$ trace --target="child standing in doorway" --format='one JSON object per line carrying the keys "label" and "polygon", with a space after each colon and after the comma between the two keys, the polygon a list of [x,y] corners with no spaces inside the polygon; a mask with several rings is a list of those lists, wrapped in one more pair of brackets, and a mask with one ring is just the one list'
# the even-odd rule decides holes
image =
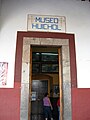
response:
{"label": "child standing in doorway", "polygon": [[52,111],[51,110],[53,109],[49,98],[48,95],[48,93],[45,93],[45,95],[43,99],[44,112],[45,120],[48,120],[49,117],[51,120],[53,120],[52,115]]}

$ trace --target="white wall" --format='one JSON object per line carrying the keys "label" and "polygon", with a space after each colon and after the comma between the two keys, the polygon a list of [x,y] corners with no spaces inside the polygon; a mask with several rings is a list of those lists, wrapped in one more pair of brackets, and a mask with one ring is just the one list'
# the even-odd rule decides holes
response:
{"label": "white wall", "polygon": [[76,52],[77,67],[78,83],[78,87],[81,88],[90,88],[90,73],[89,75],[90,67],[90,43],[90,33],[89,35],[90,27],[90,2],[86,1],[76,0],[4,0],[2,1],[1,20],[1,25],[0,38],[1,36],[0,43],[0,51],[3,51],[1,52],[0,53],[0,61],[8,61],[9,63],[9,74],[8,78],[11,84],[9,87],[12,86],[14,77],[14,67],[15,57],[16,41],[17,31],[27,31],[27,14],[34,14],[47,15],[51,15],[66,16],[66,21],[67,33],[73,33],[75,34]]}
{"label": "white wall", "polygon": [[0,1],[0,29],[1,27],[1,0]]}

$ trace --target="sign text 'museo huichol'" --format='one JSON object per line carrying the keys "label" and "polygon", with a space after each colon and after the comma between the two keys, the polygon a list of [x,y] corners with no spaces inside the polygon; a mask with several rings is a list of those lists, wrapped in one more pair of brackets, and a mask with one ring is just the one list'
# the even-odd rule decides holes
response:
{"label": "sign text 'museo huichol'", "polygon": [[54,18],[52,17],[48,18],[50,17],[34,17],[34,22],[32,24],[32,29],[40,29],[49,30],[47,29],[52,30],[61,30],[60,26],[59,25],[59,18],[55,17]]}

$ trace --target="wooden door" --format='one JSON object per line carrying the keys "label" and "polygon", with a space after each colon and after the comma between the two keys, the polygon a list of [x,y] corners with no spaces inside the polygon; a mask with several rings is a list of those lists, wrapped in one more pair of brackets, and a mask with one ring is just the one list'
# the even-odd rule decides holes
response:
{"label": "wooden door", "polygon": [[44,120],[43,109],[43,98],[45,93],[48,92],[48,80],[32,80],[32,93],[31,108],[31,120]]}

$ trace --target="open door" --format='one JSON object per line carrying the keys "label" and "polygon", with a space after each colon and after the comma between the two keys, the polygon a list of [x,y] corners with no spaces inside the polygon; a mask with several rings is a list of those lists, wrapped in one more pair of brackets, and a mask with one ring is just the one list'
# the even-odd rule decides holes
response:
{"label": "open door", "polygon": [[48,80],[32,80],[32,92],[31,107],[31,120],[44,120],[43,109],[43,99],[44,93],[48,91]]}
{"label": "open door", "polygon": [[[30,116],[29,120],[44,120],[43,109],[43,99],[45,92],[48,92],[50,96],[51,101],[54,109],[53,108],[52,115],[53,113],[53,118],[56,120],[58,119],[58,114],[57,105],[56,105],[58,97],[60,97],[61,100],[60,101],[62,101],[62,89],[61,69],[61,49],[58,45],[58,47],[52,46],[54,47],[46,46],[37,46],[33,47],[33,45],[30,49],[30,86],[29,84],[30,91],[30,95],[29,112],[30,110],[29,115]],[[60,110],[61,114],[61,120],[62,120],[62,102],[61,102],[61,106]],[[53,86],[59,87],[60,88],[55,88],[56,90],[55,92]],[[42,63],[42,59],[44,58],[43,62]],[[37,67],[39,64],[39,68]],[[42,66],[43,64],[44,66],[44,67]],[[50,70],[52,71],[47,71]],[[40,53],[40,57],[39,55]],[[34,57],[35,55],[35,59]],[[39,62],[38,60],[39,58]],[[57,62],[56,60],[57,58]],[[35,62],[35,64],[33,63]],[[33,69],[33,65],[34,67]],[[59,95],[61,96],[58,96]]]}

